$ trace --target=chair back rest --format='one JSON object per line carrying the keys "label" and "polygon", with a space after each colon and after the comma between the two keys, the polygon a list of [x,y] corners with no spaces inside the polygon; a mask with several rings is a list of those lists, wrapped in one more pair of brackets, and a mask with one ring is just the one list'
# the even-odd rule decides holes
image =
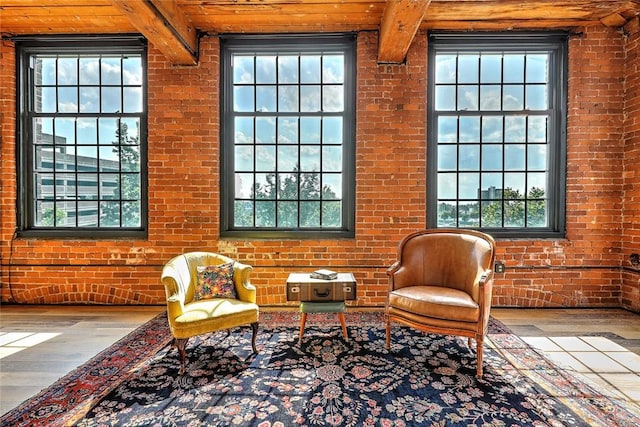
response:
{"label": "chair back rest", "polygon": [[456,229],[435,229],[418,231],[407,236],[400,242],[398,249],[398,260],[401,266],[394,276],[394,288],[417,285],[438,286],[453,288],[464,291],[471,295],[474,300],[478,301],[478,290],[477,285],[482,274],[492,268],[495,256],[494,252],[495,242],[491,236],[474,230]]}

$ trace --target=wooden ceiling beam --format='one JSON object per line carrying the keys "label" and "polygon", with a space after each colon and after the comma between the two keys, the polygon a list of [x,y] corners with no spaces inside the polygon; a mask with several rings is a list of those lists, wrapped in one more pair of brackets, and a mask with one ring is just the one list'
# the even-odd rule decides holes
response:
{"label": "wooden ceiling beam", "polygon": [[378,63],[403,63],[411,43],[424,18],[424,16],[431,0],[394,0],[392,1],[387,1],[384,10],[381,20],[379,38]]}
{"label": "wooden ceiling beam", "polygon": [[130,21],[133,26],[141,33],[173,63],[179,65],[196,65],[198,61],[197,55],[198,41],[196,31],[180,10],[176,0],[111,0],[113,5],[120,10]]}

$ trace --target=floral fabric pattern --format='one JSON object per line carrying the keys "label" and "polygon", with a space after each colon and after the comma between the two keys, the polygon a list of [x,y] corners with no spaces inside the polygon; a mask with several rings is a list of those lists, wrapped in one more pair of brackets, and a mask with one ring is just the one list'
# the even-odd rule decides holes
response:
{"label": "floral fabric pattern", "polygon": [[235,286],[233,279],[233,263],[226,263],[221,265],[211,266],[197,266],[197,283],[195,291],[195,299],[198,300],[216,298],[237,298]]}
{"label": "floral fabric pattern", "polygon": [[[620,420],[607,414],[602,418],[589,418],[584,415],[594,411],[575,410],[546,389],[557,386],[535,384],[491,347],[486,347],[485,376],[479,381],[475,376],[475,352],[467,347],[465,339],[420,333],[405,327],[393,327],[392,350],[386,351],[384,327],[377,326],[350,326],[350,341],[342,340],[339,327],[326,324],[310,327],[300,346],[297,342],[297,329],[290,327],[276,327],[263,332],[259,338],[260,354],[252,355],[249,330],[234,334],[220,343],[222,333],[203,337],[189,349],[190,359],[188,371],[182,376],[178,375],[179,364],[176,350],[171,347],[165,349],[93,407],[77,425],[84,426],[113,425],[162,425],[170,420],[173,425],[206,426],[398,426],[562,426],[613,425]],[[545,362],[528,348],[529,358],[548,374],[553,365],[541,366]],[[558,391],[567,396],[575,385],[559,377]],[[588,393],[583,383],[581,393]]]}

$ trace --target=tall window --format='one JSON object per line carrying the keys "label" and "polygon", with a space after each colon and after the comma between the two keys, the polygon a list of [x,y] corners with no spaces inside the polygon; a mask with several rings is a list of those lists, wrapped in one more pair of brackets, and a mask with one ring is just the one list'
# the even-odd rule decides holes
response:
{"label": "tall window", "polygon": [[565,140],[566,114],[566,37],[562,35],[522,34],[461,35],[432,34],[429,43],[429,116],[428,169],[429,173],[428,222],[430,227],[453,227],[482,229],[500,237],[536,236],[541,237],[563,236],[564,231],[564,215],[566,144]]}
{"label": "tall window", "polygon": [[223,139],[222,234],[261,237],[277,237],[288,236],[305,237],[352,236],[354,224],[354,144],[355,58],[353,37],[284,36],[264,38],[232,37],[223,40],[222,56],[223,104],[222,119]]}
{"label": "tall window", "polygon": [[17,44],[19,59],[18,87],[22,114],[19,129],[21,142],[20,159],[22,196],[20,214],[21,229],[24,233],[51,235],[92,236],[134,235],[143,232],[146,227],[146,144],[145,45],[139,40],[94,40],[90,43],[73,40],[57,41],[53,39],[24,41]]}

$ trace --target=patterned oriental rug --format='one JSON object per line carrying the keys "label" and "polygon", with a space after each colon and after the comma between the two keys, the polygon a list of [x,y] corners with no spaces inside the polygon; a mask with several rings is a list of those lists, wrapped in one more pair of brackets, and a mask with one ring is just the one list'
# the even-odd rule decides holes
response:
{"label": "patterned oriental rug", "polygon": [[298,345],[299,312],[262,312],[257,356],[251,353],[251,329],[238,328],[229,335],[221,332],[193,339],[188,346],[189,363],[183,376],[178,375],[179,361],[176,349],[172,346],[165,315],[161,314],[0,419],[1,426],[265,426],[470,426],[640,426],[640,409],[635,404],[611,399],[573,373],[555,366],[493,318],[490,324],[489,342],[485,346],[485,372],[482,380],[475,378],[475,353],[466,346],[466,339],[418,333],[406,327],[394,326],[391,351],[386,350],[382,313],[347,313],[350,340],[345,342],[335,315],[315,315],[309,317],[302,345]]}

